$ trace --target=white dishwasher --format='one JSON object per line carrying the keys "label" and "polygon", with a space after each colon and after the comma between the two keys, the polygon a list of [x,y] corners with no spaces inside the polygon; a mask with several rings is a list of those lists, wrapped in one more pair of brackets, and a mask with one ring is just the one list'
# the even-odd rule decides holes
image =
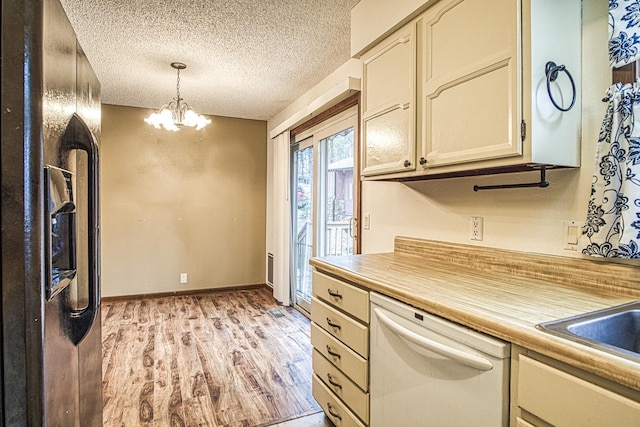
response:
{"label": "white dishwasher", "polygon": [[370,358],[370,427],[456,427],[460,426],[497,427],[507,427],[509,419],[509,386],[510,344],[416,309],[410,306],[371,291]]}

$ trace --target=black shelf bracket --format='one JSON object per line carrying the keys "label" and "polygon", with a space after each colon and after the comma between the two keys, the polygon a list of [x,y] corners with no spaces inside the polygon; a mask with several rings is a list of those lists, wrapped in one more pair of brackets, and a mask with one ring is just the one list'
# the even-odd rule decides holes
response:
{"label": "black shelf bracket", "polygon": [[493,185],[484,186],[474,185],[474,191],[485,190],[503,189],[514,188],[530,188],[534,187],[539,188],[545,188],[549,186],[549,183],[546,179],[546,166],[540,166],[540,181],[532,183],[523,183],[511,184]]}

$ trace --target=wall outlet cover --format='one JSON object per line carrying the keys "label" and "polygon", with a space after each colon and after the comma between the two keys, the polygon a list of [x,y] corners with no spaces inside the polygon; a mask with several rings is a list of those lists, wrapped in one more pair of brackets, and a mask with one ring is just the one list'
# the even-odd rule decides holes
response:
{"label": "wall outlet cover", "polygon": [[580,221],[564,221],[563,226],[563,246],[565,250],[570,250],[577,251],[579,240],[584,222]]}
{"label": "wall outlet cover", "polygon": [[471,216],[471,233],[470,238],[471,240],[482,241],[483,239],[483,217]]}

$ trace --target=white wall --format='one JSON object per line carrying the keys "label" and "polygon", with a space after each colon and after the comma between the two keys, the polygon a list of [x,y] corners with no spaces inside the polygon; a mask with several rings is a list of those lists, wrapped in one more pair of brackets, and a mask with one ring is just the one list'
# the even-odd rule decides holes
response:
{"label": "white wall", "polygon": [[[362,188],[362,212],[370,214],[371,229],[362,232],[363,253],[393,251],[393,237],[400,235],[540,253],[579,257],[576,252],[563,250],[563,221],[568,220],[584,221],[595,159],[595,148],[606,105],[601,101],[605,90],[611,83],[611,74],[607,54],[607,2],[600,0],[583,0],[582,127],[582,167],[578,169],[550,171],[546,174],[551,186],[546,189],[517,189],[473,192],[473,184],[496,184],[510,182],[536,181],[540,177],[533,173],[427,181],[408,184],[387,182],[364,182]],[[471,215],[484,217],[484,240],[479,242],[469,240]]]}

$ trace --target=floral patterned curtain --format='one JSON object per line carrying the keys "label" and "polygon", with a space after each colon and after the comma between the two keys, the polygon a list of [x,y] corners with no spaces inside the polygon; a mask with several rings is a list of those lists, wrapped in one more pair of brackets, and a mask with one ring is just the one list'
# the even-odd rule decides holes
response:
{"label": "floral patterned curtain", "polygon": [[590,199],[588,205],[588,211],[581,241],[581,250],[583,254],[600,257],[640,259],[640,80],[633,84],[614,84],[607,91],[608,106],[601,129],[597,148],[596,159]]}
{"label": "floral patterned curtain", "polygon": [[609,0],[609,55],[612,67],[620,67],[636,60],[640,58],[640,0]]}
{"label": "floral patterned curtain", "polygon": [[[580,241],[580,250],[584,254],[598,257],[640,259],[640,80],[633,84],[617,83],[607,89],[606,101],[608,105],[600,133],[596,153],[596,159],[586,221]],[[609,0],[609,56],[612,68],[620,67],[640,59],[640,0]]]}

